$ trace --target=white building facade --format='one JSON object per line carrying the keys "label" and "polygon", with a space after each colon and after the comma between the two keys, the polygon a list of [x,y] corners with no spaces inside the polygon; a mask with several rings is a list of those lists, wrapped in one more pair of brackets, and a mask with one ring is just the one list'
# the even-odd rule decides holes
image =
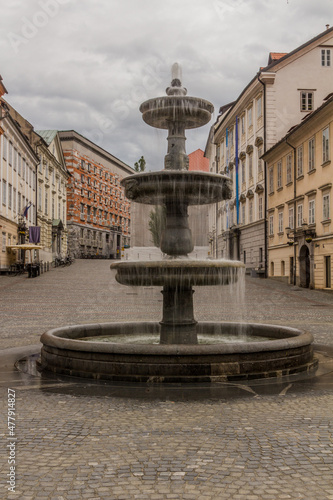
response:
{"label": "white building facade", "polygon": [[267,275],[267,188],[266,165],[260,157],[305,116],[322,104],[323,99],[332,91],[333,71],[331,62],[333,53],[333,29],[332,27],[288,54],[280,53],[271,53],[266,67],[261,68],[234,102],[221,108],[221,113],[212,129],[213,143],[211,162],[211,170],[229,175],[233,180],[233,196],[231,200],[223,202],[212,208],[210,233],[211,237],[211,254],[215,256],[242,260],[248,270],[254,274]]}

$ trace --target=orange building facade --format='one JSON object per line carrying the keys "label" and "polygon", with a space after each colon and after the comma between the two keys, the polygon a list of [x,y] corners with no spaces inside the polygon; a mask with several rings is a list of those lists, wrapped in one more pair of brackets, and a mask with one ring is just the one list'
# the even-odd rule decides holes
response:
{"label": "orange building facade", "polygon": [[125,198],[124,191],[120,183],[123,178],[134,173],[133,169],[81,135],[74,131],[61,131],[59,135],[67,168],[70,175],[67,188],[67,209],[68,249],[70,254],[77,258],[84,257],[98,257],[116,259],[120,259],[122,249],[130,246],[130,202]]}

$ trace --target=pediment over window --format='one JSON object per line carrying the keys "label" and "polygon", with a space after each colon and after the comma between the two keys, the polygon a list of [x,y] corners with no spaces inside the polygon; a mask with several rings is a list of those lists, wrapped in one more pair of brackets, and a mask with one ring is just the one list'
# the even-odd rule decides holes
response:
{"label": "pediment over window", "polygon": [[255,141],[255,146],[257,147],[263,144],[263,138],[260,136],[258,136]]}
{"label": "pediment over window", "polygon": [[264,190],[264,186],[263,188],[262,183],[261,185],[260,183],[256,185],[255,192],[258,194],[263,192]]}
{"label": "pediment over window", "polygon": [[253,151],[253,145],[248,145],[246,148],[246,152],[247,154],[251,154]]}
{"label": "pediment over window", "polygon": [[246,153],[243,151],[242,150],[239,154],[239,158],[240,160],[244,160],[246,157]]}
{"label": "pediment over window", "polygon": [[247,192],[246,197],[249,198],[253,198],[254,194],[253,190],[249,189]]}
{"label": "pediment over window", "polygon": [[241,194],[239,199],[241,203],[245,202],[246,201],[246,197],[245,194],[241,193],[243,194]]}

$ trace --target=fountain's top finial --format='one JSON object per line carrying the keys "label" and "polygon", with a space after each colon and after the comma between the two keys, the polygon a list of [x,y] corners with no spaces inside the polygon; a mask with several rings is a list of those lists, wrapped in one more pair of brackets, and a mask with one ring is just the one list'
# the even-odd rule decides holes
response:
{"label": "fountain's top finial", "polygon": [[166,89],[167,96],[168,95],[186,95],[187,93],[187,89],[183,87],[182,86],[182,72],[181,67],[178,63],[174,63],[172,66],[171,71],[171,78],[172,76],[171,86]]}

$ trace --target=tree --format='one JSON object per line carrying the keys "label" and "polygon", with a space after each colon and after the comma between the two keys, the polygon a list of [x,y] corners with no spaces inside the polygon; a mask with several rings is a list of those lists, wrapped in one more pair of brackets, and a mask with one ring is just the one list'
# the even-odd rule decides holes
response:
{"label": "tree", "polygon": [[145,171],[146,162],[143,156],[141,156],[141,158],[137,161],[139,162],[135,162],[134,166],[134,170],[137,172],[141,172]]}
{"label": "tree", "polygon": [[161,235],[165,228],[166,224],[166,210],[165,206],[155,206],[154,210],[151,211],[150,216],[149,225],[149,229],[152,235],[154,245],[159,248],[160,248]]}

